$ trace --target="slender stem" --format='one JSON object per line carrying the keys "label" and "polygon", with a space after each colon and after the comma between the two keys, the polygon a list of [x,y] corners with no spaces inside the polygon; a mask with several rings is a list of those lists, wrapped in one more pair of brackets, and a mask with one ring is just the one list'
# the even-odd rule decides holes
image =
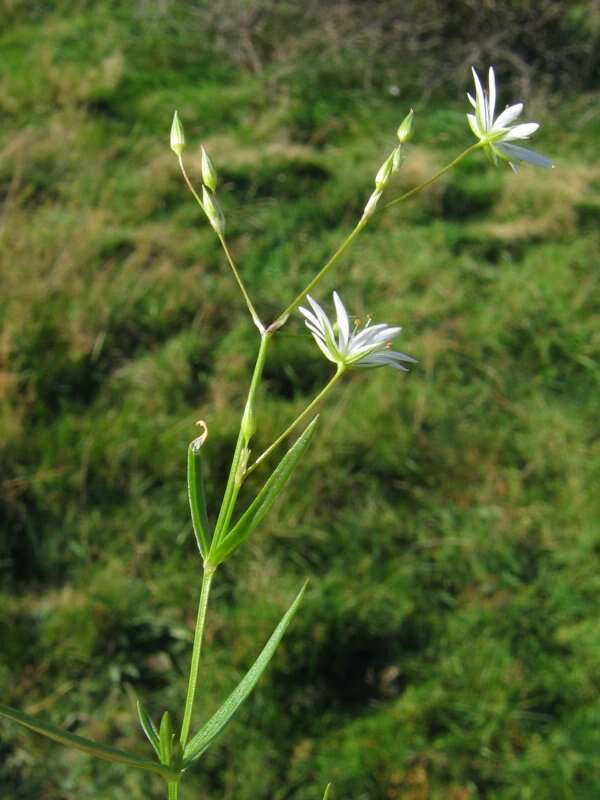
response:
{"label": "slender stem", "polygon": [[[242,423],[239,433],[227,483],[222,503],[214,531],[211,549],[216,548],[225,534],[234,509],[235,503],[242,483],[239,473],[242,466],[242,458],[247,458],[249,441]],[[266,358],[269,343],[273,332],[267,329],[261,336],[261,342],[255,365],[244,413],[243,421],[253,414],[257,391],[259,386]],[[210,561],[210,551],[208,560]]]}
{"label": "slender stem", "polygon": [[178,793],[179,785],[177,782],[168,782],[168,800],[178,800],[179,792]]}
{"label": "slender stem", "polygon": [[311,402],[306,407],[300,414],[286,429],[257,459],[246,471],[246,476],[256,469],[259,465],[314,409],[330,392],[333,387],[345,372],[346,368],[342,365],[338,365],[337,371],[327,384]]}
{"label": "slender stem", "polygon": [[392,207],[416,195],[429,186],[453,168],[471,153],[478,149],[482,146],[481,142],[477,142],[469,147],[426,181],[410,190],[386,204],[382,210]]}
{"label": "slender stem", "polygon": [[366,225],[368,221],[368,217],[362,217],[355,227],[352,231],[326,263],[319,272],[279,316],[276,321],[271,327],[276,329],[285,323],[287,318],[303,300],[308,293],[320,282],[334,265],[338,259],[346,250],[360,233]]}
{"label": "slender stem", "polygon": [[[367,224],[369,217],[363,216],[352,231],[319,272],[280,315],[271,327],[275,330],[283,325],[288,317],[306,296],[325,276],[334,265],[338,259],[352,243]],[[386,204],[381,210],[387,209],[408,199],[417,194],[429,186],[462,161],[466,156],[483,146],[481,142],[477,142],[469,147],[438,172],[426,181]]]}
{"label": "slender stem", "polygon": [[254,323],[261,334],[264,332],[265,328],[260,319],[249,296],[234,262],[224,237],[223,234],[217,234],[229,264],[240,289],[243,295]]}
{"label": "slender stem", "polygon": [[[216,568],[208,565],[204,570],[203,575],[195,630],[191,664],[186,701],[180,737],[181,746],[183,751],[188,740],[197,685],[204,627],[209,595],[213,576]],[[170,784],[169,789],[169,800],[173,797],[177,798],[177,794],[171,794],[172,790]]]}
{"label": "slender stem", "polygon": [[[211,545],[211,550],[217,547],[222,537],[221,531],[225,532],[226,527],[231,516],[230,507],[234,506],[239,491],[239,487],[236,480],[240,466],[244,448],[244,438],[241,428],[238,436],[225,491],[216,524],[214,530]],[[209,551],[209,561],[210,559],[210,549]]]}
{"label": "slender stem", "polygon": [[[225,253],[228,262],[245,301],[254,323],[262,334],[264,327],[261,322],[242,280],[222,233],[217,233],[218,238]],[[204,211],[204,207],[200,196],[196,191],[188,175],[183,162],[182,156],[179,154],[178,159],[181,171],[185,181],[190,191],[199,205]]]}
{"label": "slender stem", "polygon": [[200,197],[196,191],[185,169],[182,157],[180,154],[178,158],[180,168],[185,181],[190,191],[196,200],[200,207],[204,210],[204,206]]}

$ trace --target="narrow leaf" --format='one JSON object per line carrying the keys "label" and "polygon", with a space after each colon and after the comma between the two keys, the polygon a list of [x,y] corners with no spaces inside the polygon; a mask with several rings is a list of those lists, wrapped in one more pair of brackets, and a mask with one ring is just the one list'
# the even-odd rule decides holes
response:
{"label": "narrow leaf", "polygon": [[325,792],[323,796],[323,800],[328,800],[329,796],[330,796],[331,784],[330,782],[326,787]]}
{"label": "narrow leaf", "polygon": [[175,781],[179,780],[179,773],[156,762],[147,761],[125,751],[119,750],[67,732],[57,727],[39,719],[0,704],[0,715],[29,729],[68,747],[74,748],[101,759],[123,764],[130,767],[157,774],[166,780]]}
{"label": "narrow leaf", "polygon": [[159,757],[162,764],[170,765],[172,757],[173,737],[173,729],[169,712],[165,711],[162,717],[159,730]]}
{"label": "narrow leaf", "polygon": [[209,555],[209,562],[215,566],[221,563],[233,553],[254,531],[266,515],[281,492],[304,453],[312,438],[318,417],[316,416],[279,463],[248,509],[244,513],[232,529]]}
{"label": "narrow leaf", "polygon": [[190,443],[188,450],[187,476],[188,480],[188,493],[193,527],[198,547],[203,558],[207,556],[209,549],[208,543],[210,536],[204,485],[202,474],[202,459],[201,450],[207,434],[205,422],[199,422],[204,428],[203,434]]}
{"label": "narrow leaf", "polygon": [[145,710],[139,700],[137,700],[137,710],[140,723],[145,734],[159,758],[160,758],[159,735],[154,723]]}
{"label": "narrow leaf", "polygon": [[184,767],[201,756],[212,743],[215,738],[223,729],[253,689],[266,668],[299,606],[306,587],[305,583],[292,604],[277,626],[260,654],[248,672],[223,704],[188,743],[184,752]]}

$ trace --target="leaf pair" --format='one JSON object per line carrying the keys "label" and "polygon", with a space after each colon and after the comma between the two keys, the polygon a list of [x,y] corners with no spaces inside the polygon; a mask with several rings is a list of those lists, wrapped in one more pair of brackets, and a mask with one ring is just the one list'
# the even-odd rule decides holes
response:
{"label": "leaf pair", "polygon": [[222,535],[216,535],[212,540],[208,520],[205,489],[202,474],[202,446],[206,438],[206,426],[202,435],[193,441],[188,447],[188,492],[193,528],[199,550],[203,558],[208,565],[215,567],[227,559],[254,531],[266,515],[291,476],[309,444],[315,431],[317,415],[282,459],[252,503],[231,530]]}
{"label": "leaf pair", "polygon": [[181,766],[181,751],[179,743],[174,732],[169,712],[165,711],[162,717],[159,729],[157,729],[153,721],[143,707],[139,700],[137,700],[137,707],[138,715],[143,731],[150,742],[161,764],[174,769],[180,772]]}
{"label": "leaf pair", "polygon": [[305,452],[314,434],[318,416],[316,416],[284,456],[246,511],[242,515],[235,525],[224,536],[220,537],[212,542],[207,561],[213,566],[217,566],[228,558],[253,533],[269,511],[288,481]]}
{"label": "leaf pair", "polygon": [[256,660],[244,677],[221,706],[190,741],[185,748],[183,755],[184,768],[201,756],[210,746],[251,692],[265,670],[298,608],[306,588],[306,582],[277,626]]}
{"label": "leaf pair", "polygon": [[64,745],[96,757],[159,775],[168,781],[179,781],[182,771],[203,754],[218,736],[253,689],[265,670],[298,608],[306,588],[305,584],[273,632],[257,659],[235,689],[221,706],[189,742],[182,755],[178,739],[174,734],[169,712],[164,713],[158,730],[138,700],[138,713],[142,727],[160,762],[148,761],[128,752],[113,748],[67,732],[42,720],[0,704],[0,715],[29,729]]}
{"label": "leaf pair", "polygon": [[68,747],[76,749],[98,758],[160,775],[166,780],[175,781],[179,779],[179,772],[159,763],[142,759],[131,753],[104,745],[80,736],[65,731],[51,724],[3,705],[0,705],[0,716],[10,720]]}

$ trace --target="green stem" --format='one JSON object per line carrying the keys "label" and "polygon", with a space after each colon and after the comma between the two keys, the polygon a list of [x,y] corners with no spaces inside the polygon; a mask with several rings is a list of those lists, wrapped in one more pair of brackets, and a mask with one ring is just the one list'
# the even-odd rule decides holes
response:
{"label": "green stem", "polygon": [[280,315],[270,328],[277,329],[284,324],[287,318],[304,299],[325,276],[334,265],[339,258],[353,242],[366,225],[368,221],[368,217],[362,217],[353,230],[326,263],[319,272]]}
{"label": "green stem", "polygon": [[[215,567],[205,567],[203,574],[200,597],[197,616],[188,686],[185,708],[180,736],[180,740],[182,751],[187,743],[189,735],[194,702],[197,685],[204,627],[210,590]],[[178,797],[176,793],[172,795],[172,784],[169,784],[169,799]]]}
{"label": "green stem", "polygon": [[[223,234],[217,233],[218,237],[236,281],[244,298],[254,323],[262,334],[264,331],[264,327],[261,322],[241,278],[241,276],[234,262],[225,240]],[[178,158],[180,168],[185,181],[190,191],[200,207],[204,210],[204,206],[200,197],[196,191],[188,175],[183,162],[182,156],[180,154]]]}
{"label": "green stem", "polygon": [[[325,276],[368,223],[369,217],[363,216],[349,235],[317,274],[304,289],[280,315],[270,327],[275,330],[282,326],[288,317],[303,300]],[[477,142],[468,148],[425,182],[386,204],[381,210],[387,209],[408,199],[417,194],[432,184],[459,163],[470,154],[482,146],[482,142]]]}
{"label": "green stem", "polygon": [[221,538],[221,531],[224,533],[231,516],[232,508],[235,504],[239,490],[239,486],[237,486],[237,477],[244,448],[244,436],[241,429],[238,436],[225,491],[216,524],[214,530],[211,546],[211,550],[218,545]]}
{"label": "green stem", "polygon": [[242,482],[239,473],[242,466],[241,462],[243,457],[247,457],[247,450],[249,439],[246,435],[244,421],[254,414],[257,390],[260,383],[265,362],[269,343],[273,332],[267,329],[261,336],[261,342],[254,369],[240,429],[225,491],[219,514],[214,531],[211,549],[216,548],[226,533]]}
{"label": "green stem", "polygon": [[260,319],[249,296],[234,262],[224,237],[223,234],[217,234],[229,264],[236,280],[245,300],[253,321],[262,336],[265,330],[265,328]]}
{"label": "green stem", "polygon": [[478,149],[482,146],[481,142],[477,142],[465,150],[429,179],[386,204],[382,210],[392,207],[412,197],[428,187],[437,180],[453,168],[471,153]]}
{"label": "green stem", "polygon": [[178,794],[179,784],[176,782],[168,782],[168,800],[178,800]]}
{"label": "green stem", "polygon": [[340,364],[337,369],[336,373],[326,385],[319,393],[306,407],[301,413],[286,429],[257,459],[246,471],[246,476],[254,471],[264,459],[266,459],[275,448],[303,421],[330,392],[333,387],[345,372],[347,368]]}

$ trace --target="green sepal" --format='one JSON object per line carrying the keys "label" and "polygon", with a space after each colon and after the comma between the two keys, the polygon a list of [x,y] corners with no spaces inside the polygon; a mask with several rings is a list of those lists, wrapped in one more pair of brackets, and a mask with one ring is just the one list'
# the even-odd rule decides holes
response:
{"label": "green sepal", "polygon": [[323,797],[323,800],[328,800],[329,796],[330,796],[331,784],[330,782],[326,787],[325,790]]}
{"label": "green sepal", "polygon": [[189,444],[188,451],[187,469],[188,495],[193,527],[198,547],[203,559],[206,559],[209,549],[209,541],[210,537],[204,483],[202,475],[202,460],[201,449],[206,437],[206,432]]}
{"label": "green sepal", "polygon": [[252,503],[225,537],[208,553],[208,563],[217,566],[231,555],[254,531],[266,515],[284,487],[308,446],[314,433],[318,416],[316,416],[282,459]]}
{"label": "green sepal", "polygon": [[245,676],[223,704],[188,743],[184,750],[183,769],[204,753],[227,724],[240,706],[245,700],[253,689],[266,668],[299,606],[307,584],[305,583],[292,604],[279,623],[260,654]]}
{"label": "green sepal", "polygon": [[156,762],[144,760],[131,753],[107,746],[74,734],[69,733],[53,725],[34,717],[0,704],[0,715],[33,731],[49,738],[65,746],[73,748],[98,758],[156,774],[168,781],[178,781],[180,777],[179,771],[167,767]]}
{"label": "green sepal", "polygon": [[159,734],[154,723],[138,699],[136,702],[139,721],[146,736],[156,753],[156,754],[160,759]]}

